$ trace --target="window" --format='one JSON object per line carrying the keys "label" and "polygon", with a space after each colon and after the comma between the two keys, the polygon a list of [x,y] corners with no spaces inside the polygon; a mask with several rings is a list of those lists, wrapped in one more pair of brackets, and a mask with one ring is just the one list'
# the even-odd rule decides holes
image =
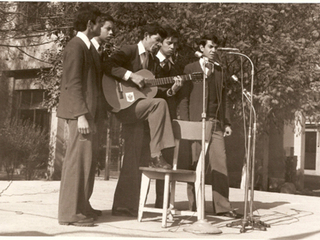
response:
{"label": "window", "polygon": [[24,120],[28,120],[48,131],[49,130],[50,120],[50,115],[46,108],[42,107],[42,103],[46,96],[45,91],[40,89],[37,89],[33,90],[16,90],[15,92],[16,106],[16,118],[19,119]]}
{"label": "window", "polygon": [[307,130],[305,136],[305,169],[308,170],[316,170],[316,160],[317,142],[317,133],[318,132],[314,131]]}

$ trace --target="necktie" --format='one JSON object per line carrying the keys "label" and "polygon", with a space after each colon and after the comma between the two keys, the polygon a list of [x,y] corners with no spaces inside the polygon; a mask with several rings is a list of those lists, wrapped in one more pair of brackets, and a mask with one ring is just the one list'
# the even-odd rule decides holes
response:
{"label": "necktie", "polygon": [[97,50],[99,55],[101,56],[102,54],[102,47],[103,46],[99,45],[98,50]]}
{"label": "necktie", "polygon": [[207,73],[207,77],[211,75],[212,74],[214,70],[213,65],[212,63],[208,63],[204,66],[206,66]]}
{"label": "necktie", "polygon": [[141,55],[142,65],[143,69],[148,69],[149,55],[147,51]]}
{"label": "necktie", "polygon": [[166,59],[162,62],[164,63],[163,68],[163,69],[165,72],[169,72],[170,70],[170,63],[169,59]]}

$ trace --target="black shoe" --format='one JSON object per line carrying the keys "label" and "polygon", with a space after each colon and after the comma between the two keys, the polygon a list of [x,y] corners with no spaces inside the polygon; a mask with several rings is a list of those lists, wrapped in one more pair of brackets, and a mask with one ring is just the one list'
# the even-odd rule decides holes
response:
{"label": "black shoe", "polygon": [[166,162],[162,156],[161,154],[160,156],[159,156],[152,158],[151,159],[149,163],[149,167],[156,168],[169,169],[167,170],[172,169],[171,165]]}
{"label": "black shoe", "polygon": [[137,217],[138,213],[137,214],[137,210],[130,209],[126,208],[121,208],[117,207],[119,208],[112,209],[112,215],[115,216],[122,216],[133,217]]}
{"label": "black shoe", "polygon": [[238,214],[235,210],[230,210],[232,211],[218,213],[215,215],[220,216],[227,217],[237,219],[241,218],[243,216],[242,214]]}
{"label": "black shoe", "polygon": [[95,215],[100,216],[102,216],[102,211],[100,210],[92,209],[92,211]]}
{"label": "black shoe", "polygon": [[98,219],[98,216],[92,212],[93,213],[91,213],[84,215],[88,218],[92,218],[94,221]]}
{"label": "black shoe", "polygon": [[91,209],[88,213],[84,214],[82,215],[84,215],[88,218],[93,218],[93,220],[97,220],[99,216],[100,217],[102,215],[102,211],[93,209],[92,207]]}
{"label": "black shoe", "polygon": [[86,218],[73,222],[63,222],[59,221],[59,224],[62,225],[70,225],[82,227],[92,227],[94,226],[94,222],[93,218]]}

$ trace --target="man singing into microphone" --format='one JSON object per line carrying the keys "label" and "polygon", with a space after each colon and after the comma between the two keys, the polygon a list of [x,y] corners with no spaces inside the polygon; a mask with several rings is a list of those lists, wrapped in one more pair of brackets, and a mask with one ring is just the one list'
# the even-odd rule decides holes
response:
{"label": "man singing into microphone", "polygon": [[[227,93],[225,87],[225,76],[224,69],[215,61],[216,55],[216,50],[220,41],[215,35],[211,34],[202,37],[199,43],[199,48],[202,54],[201,58],[197,61],[187,65],[184,70],[184,74],[189,74],[195,72],[203,72],[206,77],[205,108],[206,120],[213,122],[213,126],[211,140],[206,155],[206,159],[209,163],[210,171],[210,177],[212,186],[213,214],[236,218],[237,216],[236,212],[233,210],[229,201],[229,186],[225,147],[224,136],[230,136],[232,131],[229,116]],[[189,81],[184,84],[180,91],[182,99],[179,105],[180,116],[182,120],[195,121],[201,121],[203,109],[198,106],[203,106],[203,84]],[[201,150],[201,142],[191,142],[192,157],[192,161],[190,165],[190,169],[195,169],[198,161]],[[195,211],[196,209],[194,183],[188,183],[188,189],[189,209]]]}

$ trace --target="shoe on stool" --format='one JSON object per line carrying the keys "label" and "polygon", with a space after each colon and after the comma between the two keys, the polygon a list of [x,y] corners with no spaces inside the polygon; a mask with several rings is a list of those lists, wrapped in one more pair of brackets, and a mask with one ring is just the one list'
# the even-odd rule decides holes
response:
{"label": "shoe on stool", "polygon": [[150,162],[149,163],[149,167],[153,168],[157,168],[168,169],[166,170],[172,169],[171,165],[166,162],[162,156],[162,155],[159,156],[151,158]]}
{"label": "shoe on stool", "polygon": [[94,226],[94,222],[93,218],[86,218],[73,222],[65,222],[59,221],[59,224],[62,225],[70,225],[82,227],[92,227]]}

